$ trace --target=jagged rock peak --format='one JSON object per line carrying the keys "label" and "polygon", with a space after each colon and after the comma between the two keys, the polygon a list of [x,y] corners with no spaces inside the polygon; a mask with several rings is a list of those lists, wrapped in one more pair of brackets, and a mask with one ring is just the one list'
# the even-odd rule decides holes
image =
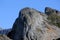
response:
{"label": "jagged rock peak", "polygon": [[48,16],[48,18],[46,19],[51,20],[48,22],[54,25],[60,27],[60,11],[58,11],[58,10],[47,7],[45,9],[45,14],[49,15]]}
{"label": "jagged rock peak", "polygon": [[[18,17],[13,25],[12,31],[7,35],[14,40],[24,40],[22,39],[27,40],[29,40],[35,39],[37,38],[32,38],[30,39],[30,37],[33,37],[33,33],[34,35],[33,30],[35,30],[35,28],[34,26],[42,25],[41,24],[43,20],[43,17],[42,19],[43,15],[42,17],[39,12],[31,8],[26,8],[22,9],[19,13],[19,17]],[[38,24],[36,23],[37,21],[41,23]],[[17,33],[18,33],[18,34],[17,35]],[[13,34],[13,35],[12,36],[12,34]],[[37,34],[37,36],[38,36],[38,35]],[[18,36],[19,36],[19,37],[18,38]],[[17,38],[16,39],[16,37],[17,37]],[[26,37],[26,38],[25,39],[25,37]]]}
{"label": "jagged rock peak", "polygon": [[54,13],[60,15],[60,11],[59,11],[55,9],[49,8],[51,7],[47,7],[45,8],[45,12],[47,15],[51,15],[49,14]]}
{"label": "jagged rock peak", "polygon": [[60,38],[60,30],[59,32],[60,29],[57,27],[53,25],[50,25],[47,21],[47,17],[42,14],[40,14],[42,13],[34,9],[30,8],[26,8],[22,9],[19,13],[19,16],[15,21],[12,28],[11,32],[9,32],[9,34],[7,36],[14,40],[51,40],[55,39]]}

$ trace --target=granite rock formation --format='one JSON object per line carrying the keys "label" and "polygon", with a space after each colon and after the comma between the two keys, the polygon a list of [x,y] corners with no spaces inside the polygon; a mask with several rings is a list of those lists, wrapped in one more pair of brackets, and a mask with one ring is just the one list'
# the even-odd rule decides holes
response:
{"label": "granite rock formation", "polygon": [[49,23],[54,25],[60,27],[60,11],[58,11],[54,9],[47,7],[45,9],[45,14],[47,14],[49,22]]}
{"label": "granite rock formation", "polygon": [[0,40],[13,40],[9,38],[5,35],[1,35],[0,33]]}
{"label": "granite rock formation", "polygon": [[58,11],[58,10],[47,7],[45,9],[45,14],[49,15],[53,14],[57,14],[56,15],[60,16],[60,11]]}
{"label": "granite rock formation", "polygon": [[[50,15],[50,14],[48,14],[48,12],[46,10],[48,10],[50,12],[51,11],[50,8],[46,8],[45,11],[46,14],[44,14],[39,11],[36,10],[32,8],[28,8],[27,6],[26,8],[23,9],[19,12],[19,15],[18,18],[15,21],[13,25],[11,32],[9,32],[7,36],[10,37],[11,39],[13,39],[13,40],[56,40],[57,38],[60,38],[60,28],[57,27],[56,25],[53,24],[50,24],[50,21],[48,20],[48,15]],[[47,13],[48,15],[46,15]]]}

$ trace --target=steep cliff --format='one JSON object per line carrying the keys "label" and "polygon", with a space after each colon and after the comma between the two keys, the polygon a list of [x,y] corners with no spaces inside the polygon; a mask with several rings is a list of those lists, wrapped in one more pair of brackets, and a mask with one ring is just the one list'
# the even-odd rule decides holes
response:
{"label": "steep cliff", "polygon": [[[32,8],[28,8],[27,6],[26,8],[23,9],[19,12],[19,15],[18,18],[15,21],[14,23],[11,32],[9,32],[7,36],[10,37],[11,39],[13,39],[13,40],[55,40],[56,39],[57,40],[58,38],[60,38],[60,28],[58,28],[56,25],[53,24],[50,24],[50,20],[48,20],[48,18],[50,14],[53,14],[48,12],[51,12],[52,10],[50,10],[50,8],[47,7],[45,10],[45,12],[46,14],[44,14]],[[58,12],[57,10],[56,12]],[[48,15],[46,15],[47,13]],[[49,10],[47,11],[47,10]],[[49,13],[49,14],[48,13]],[[60,15],[59,16],[60,16]],[[60,20],[59,21],[60,21]]]}

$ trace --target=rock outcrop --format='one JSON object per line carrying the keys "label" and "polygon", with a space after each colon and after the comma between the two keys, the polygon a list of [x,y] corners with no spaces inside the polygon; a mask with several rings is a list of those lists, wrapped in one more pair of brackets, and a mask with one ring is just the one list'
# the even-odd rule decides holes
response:
{"label": "rock outcrop", "polygon": [[58,11],[54,9],[47,7],[45,9],[45,14],[47,14],[48,18],[47,18],[49,21],[49,23],[59,27],[60,29],[60,11]]}
{"label": "rock outcrop", "polygon": [[[53,25],[50,24],[48,18],[47,20],[48,16],[49,15],[51,14],[45,15],[47,14],[42,14],[42,13],[32,8],[29,8],[27,7],[23,9],[19,12],[19,15],[17,19],[16,19],[14,24],[13,25],[11,32],[9,32],[7,36],[14,40],[54,40],[58,38],[60,38],[60,28],[59,28],[56,26],[52,24]],[[48,9],[44,9],[46,10]],[[50,10],[50,9],[49,8],[49,10]],[[47,12],[48,11],[46,11],[46,12]]]}
{"label": "rock outcrop", "polygon": [[58,10],[47,7],[45,9],[45,14],[49,15],[53,14],[57,14],[56,15],[60,16],[60,11],[58,11]]}
{"label": "rock outcrop", "polygon": [[0,33],[0,40],[13,40],[9,38],[5,35],[1,35]]}

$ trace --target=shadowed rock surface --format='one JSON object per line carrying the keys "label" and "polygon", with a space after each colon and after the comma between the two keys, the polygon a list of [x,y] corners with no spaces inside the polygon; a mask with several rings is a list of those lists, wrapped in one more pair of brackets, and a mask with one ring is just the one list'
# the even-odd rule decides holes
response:
{"label": "shadowed rock surface", "polygon": [[54,14],[55,14],[60,16],[60,11],[58,11],[58,10],[47,7],[45,9],[45,14],[49,15]]}
{"label": "shadowed rock surface", "polygon": [[[49,17],[47,16],[51,14],[45,15],[47,14],[42,14],[42,13],[32,8],[29,8],[27,7],[23,9],[19,12],[19,15],[17,19],[15,21],[13,25],[13,27],[11,32],[9,32],[7,36],[14,40],[57,40],[55,39],[60,38],[60,28],[59,28],[56,26],[52,24],[53,25],[50,24],[48,19],[47,18]],[[49,8],[48,8],[49,10],[51,9]],[[45,10],[47,10],[46,8]]]}
{"label": "shadowed rock surface", "polygon": [[1,35],[0,33],[0,40],[13,40],[9,38],[5,35]]}
{"label": "shadowed rock surface", "polygon": [[2,29],[1,27],[0,32],[0,40],[13,40],[8,37],[7,38],[7,34],[12,30],[10,29]]}

